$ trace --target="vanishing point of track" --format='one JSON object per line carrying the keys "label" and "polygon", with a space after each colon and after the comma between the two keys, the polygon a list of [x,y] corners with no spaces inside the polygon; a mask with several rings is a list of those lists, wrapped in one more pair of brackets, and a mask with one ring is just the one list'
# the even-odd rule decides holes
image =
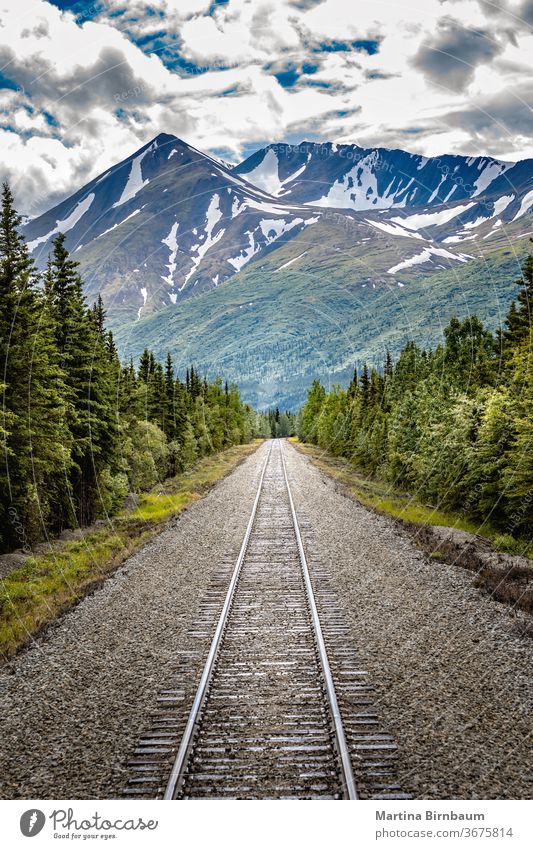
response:
{"label": "vanishing point of track", "polygon": [[[221,573],[204,605],[203,620],[197,624],[199,637],[213,634],[188,716],[184,710],[187,700],[184,690],[168,689],[161,694],[149,733],[140,743],[129,769],[133,772],[125,795],[161,795],[166,799],[209,798],[328,798],[359,799],[352,761],[357,763],[363,782],[363,797],[406,798],[391,776],[397,748],[390,736],[379,732],[378,719],[369,702],[369,686],[350,649],[338,605],[325,574],[311,574],[290,487],[282,441],[271,442],[262,467],[253,507],[241,548],[228,580]],[[327,622],[323,631],[316,601],[320,595]],[[180,677],[192,674],[184,657]],[[221,587],[226,589],[220,610]],[[209,619],[217,623],[209,630]]]}

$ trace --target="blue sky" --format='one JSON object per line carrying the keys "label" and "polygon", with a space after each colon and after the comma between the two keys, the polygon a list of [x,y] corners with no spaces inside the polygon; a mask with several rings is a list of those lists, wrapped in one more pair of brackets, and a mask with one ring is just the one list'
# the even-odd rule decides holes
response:
{"label": "blue sky", "polygon": [[533,53],[533,0],[410,0],[409,5],[393,0],[259,0],[80,0],[73,2],[38,0],[2,0],[0,19],[0,96],[2,113],[0,154],[3,176],[11,180],[21,209],[35,215],[161,132],[172,132],[199,148],[220,154],[235,162],[264,143],[312,139],[406,148],[429,156],[445,152],[489,155],[512,160],[531,155],[530,57]]}

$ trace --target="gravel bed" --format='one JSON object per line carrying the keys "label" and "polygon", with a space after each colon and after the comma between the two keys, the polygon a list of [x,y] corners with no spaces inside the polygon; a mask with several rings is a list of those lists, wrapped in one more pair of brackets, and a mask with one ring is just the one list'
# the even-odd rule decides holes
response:
{"label": "gravel bed", "polygon": [[266,446],[262,446],[229,476],[174,521],[172,525],[126,561],[102,587],[72,610],[52,629],[0,671],[0,798],[119,798],[128,776],[124,765],[145,726],[159,690],[167,683],[178,650],[189,649],[187,632],[195,618],[202,595],[221,558],[238,554],[253,502]]}
{"label": "gravel bed", "polygon": [[334,481],[322,473],[293,448],[287,447],[286,455],[289,477],[297,511],[310,521],[322,560],[329,566],[346,609],[362,664],[376,689],[376,703],[386,728],[393,733],[400,748],[399,777],[404,789],[419,798],[438,799],[531,798],[531,719],[531,670],[533,666],[533,642],[518,633],[517,621],[526,615],[490,599],[472,585],[472,574],[459,567],[430,560],[417,550],[407,534],[396,527],[393,521],[375,514],[339,491]]}

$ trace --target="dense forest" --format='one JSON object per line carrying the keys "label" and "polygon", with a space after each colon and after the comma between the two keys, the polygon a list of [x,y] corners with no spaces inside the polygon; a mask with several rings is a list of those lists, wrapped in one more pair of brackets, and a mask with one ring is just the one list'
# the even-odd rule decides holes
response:
{"label": "dense forest", "polygon": [[105,328],[105,313],[100,299],[91,308],[84,302],[82,278],[64,246],[64,236],[57,234],[45,274],[38,275],[19,230],[21,219],[15,210],[9,186],[3,188],[0,229],[0,393],[2,404],[0,423],[0,552],[25,547],[46,536],[117,512],[129,491],[148,490],[158,481],[192,465],[196,459],[258,435],[270,435],[270,422],[241,401],[237,388],[218,381],[207,383],[192,366],[181,381],[176,375],[170,353],[163,366],[146,350],[137,369],[132,362],[121,365],[111,332]]}
{"label": "dense forest", "polygon": [[296,416],[293,412],[289,411],[280,412],[278,407],[271,409],[265,414],[268,424],[269,435],[273,438],[285,438],[296,434]]}
{"label": "dense forest", "polygon": [[382,370],[366,367],[355,374],[347,390],[335,386],[328,394],[318,381],[314,381],[299,417],[299,437],[350,460],[357,468],[418,496],[429,504],[461,512],[500,529],[504,535],[524,536],[533,530],[533,339],[531,315],[533,308],[533,256],[525,261],[516,301],[511,304],[503,328],[493,335],[475,315],[462,321],[454,317],[444,331],[444,342],[434,350],[423,350],[412,341],[405,346],[395,364],[388,354]]}

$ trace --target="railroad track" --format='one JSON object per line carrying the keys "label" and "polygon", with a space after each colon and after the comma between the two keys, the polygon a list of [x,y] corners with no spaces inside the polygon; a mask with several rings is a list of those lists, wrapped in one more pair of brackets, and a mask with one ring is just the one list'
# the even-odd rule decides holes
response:
{"label": "railroad track", "polygon": [[[211,637],[207,657],[199,675],[199,657],[205,658],[205,650],[182,658],[176,681],[189,682],[189,689],[170,689],[162,692],[147,735],[142,739],[129,766],[131,774],[125,796],[161,796],[166,799],[209,798],[408,798],[393,778],[396,747],[391,737],[380,730],[365,672],[359,669],[338,601],[321,564],[309,565],[291,492],[282,441],[271,442],[262,467],[253,508],[239,554],[231,570],[224,563],[204,601],[194,636],[205,646]],[[195,671],[198,684],[193,695],[189,680]]]}

